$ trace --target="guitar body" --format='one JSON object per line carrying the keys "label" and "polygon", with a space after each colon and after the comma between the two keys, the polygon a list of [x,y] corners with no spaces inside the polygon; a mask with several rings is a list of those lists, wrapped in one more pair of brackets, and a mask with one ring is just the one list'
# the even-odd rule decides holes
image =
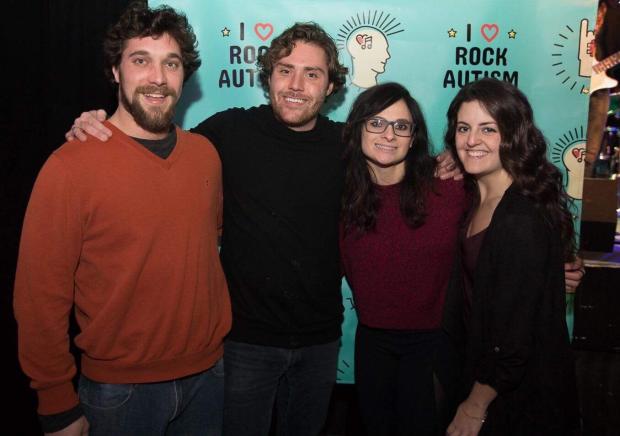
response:
{"label": "guitar body", "polygon": [[601,89],[608,89],[616,87],[618,85],[618,81],[611,78],[603,71],[599,73],[593,73],[591,77],[590,91],[588,92],[591,94]]}
{"label": "guitar body", "polygon": [[618,81],[609,77],[606,73],[607,70],[620,63],[620,51],[598,62],[594,59],[592,66],[592,71],[590,89],[589,93],[591,94],[601,89],[609,88],[613,88],[618,85]]}

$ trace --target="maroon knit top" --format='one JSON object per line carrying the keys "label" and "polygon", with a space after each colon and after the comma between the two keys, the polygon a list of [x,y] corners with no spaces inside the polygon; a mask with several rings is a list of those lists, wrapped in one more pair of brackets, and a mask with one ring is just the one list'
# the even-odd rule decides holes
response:
{"label": "maroon knit top", "polygon": [[436,179],[436,192],[427,194],[426,206],[427,216],[425,224],[415,229],[410,228],[401,215],[399,204],[400,185],[376,186],[381,201],[375,229],[364,234],[354,231],[341,236],[341,253],[344,271],[353,292],[358,318],[363,325],[376,328],[422,330],[440,328],[445,293],[457,247],[460,223],[467,204],[462,181]]}

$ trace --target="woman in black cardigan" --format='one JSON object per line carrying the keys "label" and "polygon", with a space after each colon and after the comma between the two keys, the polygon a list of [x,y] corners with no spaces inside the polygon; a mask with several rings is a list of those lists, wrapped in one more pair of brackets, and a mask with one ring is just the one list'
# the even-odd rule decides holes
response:
{"label": "woman in black cardigan", "polygon": [[578,419],[574,367],[565,318],[565,292],[563,263],[572,259],[575,251],[572,219],[560,171],[546,160],[546,144],[542,134],[534,124],[532,110],[525,96],[513,85],[493,79],[484,79],[464,86],[449,107],[446,143],[469,176],[473,188],[475,201],[463,232],[461,256],[446,305],[445,327],[448,333],[464,346],[465,358],[464,380],[467,397],[459,406],[446,434],[453,435],[570,435]]}

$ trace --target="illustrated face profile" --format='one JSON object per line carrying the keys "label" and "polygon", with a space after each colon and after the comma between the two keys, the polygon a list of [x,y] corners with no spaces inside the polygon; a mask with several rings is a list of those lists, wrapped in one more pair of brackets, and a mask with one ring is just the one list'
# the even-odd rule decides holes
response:
{"label": "illustrated face profile", "polygon": [[388,49],[389,45],[386,36],[380,31],[371,27],[365,26],[357,29],[350,34],[347,40],[346,49],[351,57],[352,65],[352,76],[351,83],[362,88],[368,88],[377,84],[377,76],[385,71],[387,60],[391,57]]}
{"label": "illustrated face profile", "polygon": [[404,31],[400,22],[389,14],[378,10],[373,10],[356,14],[348,18],[338,31],[337,43],[339,50],[346,50],[351,59],[350,75],[352,84],[360,88],[368,88],[377,84],[377,76],[385,72],[387,62],[391,57],[388,40],[390,36]]}
{"label": "illustrated face profile", "polygon": [[567,175],[568,181],[566,187],[567,194],[574,199],[582,199],[583,179],[585,165],[584,161],[585,149],[585,142],[575,142],[566,148],[562,157],[563,163],[567,170]]}

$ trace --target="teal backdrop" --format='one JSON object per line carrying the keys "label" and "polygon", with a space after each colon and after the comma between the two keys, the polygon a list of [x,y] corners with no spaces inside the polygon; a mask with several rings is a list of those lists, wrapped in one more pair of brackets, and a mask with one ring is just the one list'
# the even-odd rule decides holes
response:
{"label": "teal backdrop", "polygon": [[[588,98],[592,61],[591,46],[597,0],[449,0],[430,2],[422,0],[357,1],[241,0],[169,0],[164,2],[151,0],[151,7],[165,3],[186,13],[197,34],[203,65],[186,85],[176,121],[185,128],[191,128],[213,113],[232,107],[248,107],[265,103],[266,97],[258,82],[255,64],[257,54],[266,49],[272,38],[297,21],[316,21],[337,41],[341,60],[351,69],[346,90],[328,101],[323,112],[334,120],[344,120],[353,101],[360,92],[373,84],[394,81],[404,84],[421,104],[428,123],[435,151],[442,151],[446,109],[459,87],[468,82],[487,75],[512,82],[525,92],[534,107],[536,120],[549,142],[549,158],[565,173],[566,189],[575,202],[575,215],[580,214]],[[357,321],[349,287],[343,283],[345,317],[338,378],[341,383],[353,383],[353,337]],[[567,320],[572,331],[572,298],[567,300]]]}

